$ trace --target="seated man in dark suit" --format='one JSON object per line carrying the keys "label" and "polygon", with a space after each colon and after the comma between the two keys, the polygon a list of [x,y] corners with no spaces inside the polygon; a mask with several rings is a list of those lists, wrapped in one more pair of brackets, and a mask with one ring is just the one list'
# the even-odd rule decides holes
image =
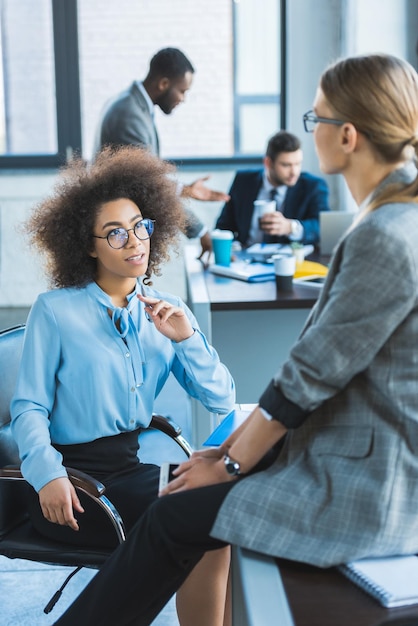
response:
{"label": "seated man in dark suit", "polygon": [[[328,199],[328,188],[326,182],[320,178],[301,171],[303,155],[299,138],[285,131],[280,131],[270,138],[263,161],[264,169],[238,172],[229,191],[230,199],[224,206],[216,224],[216,228],[233,231],[237,240],[245,247],[258,242],[280,243],[299,242],[306,244],[316,244],[319,240],[319,212],[329,210]],[[260,218],[254,208],[254,201],[259,200],[271,201],[276,200],[276,212],[266,214]]]}

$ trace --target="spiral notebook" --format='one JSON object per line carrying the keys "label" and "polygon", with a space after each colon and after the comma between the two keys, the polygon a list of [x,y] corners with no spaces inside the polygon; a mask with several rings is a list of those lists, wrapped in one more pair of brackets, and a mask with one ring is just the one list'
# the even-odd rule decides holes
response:
{"label": "spiral notebook", "polygon": [[380,602],[383,606],[388,608],[404,606],[418,603],[418,556],[399,556],[397,557],[364,559],[355,561],[339,566],[338,570]]}

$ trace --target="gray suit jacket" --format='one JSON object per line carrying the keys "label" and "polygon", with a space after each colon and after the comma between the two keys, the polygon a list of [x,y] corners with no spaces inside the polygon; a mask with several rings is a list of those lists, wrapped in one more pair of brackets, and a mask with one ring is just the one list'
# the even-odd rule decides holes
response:
{"label": "gray suit jacket", "polygon": [[121,93],[109,102],[104,112],[101,122],[99,134],[99,147],[106,145],[137,145],[146,147],[154,154],[159,155],[159,144],[158,137],[154,122],[147,103],[136,82],[134,82],[129,88]]}
{"label": "gray suit jacket", "polygon": [[[237,483],[226,498],[212,531],[214,536],[264,553],[323,566],[328,566],[358,558],[418,552],[418,204],[387,204],[368,214],[337,246],[323,291],[287,361],[277,374],[266,397],[273,397],[270,408],[262,403],[275,417],[280,414],[280,400],[275,404],[276,386],[290,400],[310,414],[300,427],[289,431],[279,458],[267,471],[255,474]],[[392,182],[408,174],[403,170],[387,178]]]}
{"label": "gray suit jacket", "polygon": [[[96,141],[95,152],[105,145],[136,145],[145,147],[159,157],[159,141],[157,131],[147,103],[136,82],[133,82],[129,89],[125,90],[108,103],[102,117]],[[197,237],[204,225],[191,210],[185,209],[187,218],[186,235],[190,238]]]}

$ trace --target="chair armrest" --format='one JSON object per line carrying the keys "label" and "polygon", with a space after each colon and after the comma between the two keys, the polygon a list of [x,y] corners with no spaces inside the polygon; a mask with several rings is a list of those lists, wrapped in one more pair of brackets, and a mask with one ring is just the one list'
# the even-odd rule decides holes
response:
{"label": "chair armrest", "polygon": [[23,480],[25,480],[24,479],[19,467],[10,466],[8,467],[0,468],[0,478],[10,479]]}
{"label": "chair armrest", "polygon": [[162,416],[154,413],[152,416],[151,422],[148,428],[157,430],[168,436],[178,444],[188,458],[193,452],[193,448],[189,443],[182,435],[182,428],[173,420],[169,417]]}
{"label": "chair armrest", "polygon": [[123,521],[118,511],[110,500],[104,495],[106,488],[102,483],[91,476],[79,470],[70,467],[66,467],[68,476],[72,484],[77,488],[81,490],[88,496],[93,499],[98,506],[102,508],[113,527],[116,533],[119,544],[126,540],[126,534]]}
{"label": "chair armrest", "polygon": [[[68,467],[67,470],[68,476],[72,484],[76,487],[82,489],[94,497],[98,498],[105,493],[105,486],[99,481],[84,472]],[[20,480],[24,480],[24,478],[19,467],[8,467],[0,468],[0,478]]]}
{"label": "chair armrest", "polygon": [[149,428],[154,428],[161,431],[167,435],[173,438],[177,437],[181,434],[182,430],[180,426],[173,420],[169,417],[153,414]]}
{"label": "chair armrest", "polygon": [[69,479],[74,486],[74,487],[79,488],[96,498],[98,498],[104,494],[106,488],[101,482],[95,479],[91,476],[79,470],[70,467],[66,467]]}
{"label": "chair armrest", "polygon": [[[126,538],[126,534],[122,518],[112,503],[104,494],[106,488],[102,483],[91,476],[79,470],[70,467],[66,467],[68,477],[74,487],[81,490],[99,506],[105,513],[114,528],[119,543],[123,542]],[[27,517],[26,498],[21,501],[20,497],[21,493],[17,493],[15,488],[13,492],[8,491],[9,500],[14,506],[6,505],[5,510],[0,506],[0,537],[11,528]],[[10,466],[8,467],[0,468],[0,482],[5,481],[4,486],[6,489],[6,484],[11,485],[14,480],[19,480],[26,490],[28,486],[18,466]],[[0,505],[3,504],[0,500]]]}

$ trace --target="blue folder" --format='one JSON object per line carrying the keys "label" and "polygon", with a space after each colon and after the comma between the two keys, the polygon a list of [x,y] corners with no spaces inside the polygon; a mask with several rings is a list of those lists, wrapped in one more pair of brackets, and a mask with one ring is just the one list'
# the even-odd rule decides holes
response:
{"label": "blue folder", "polygon": [[208,446],[212,447],[221,445],[229,436],[233,432],[247,419],[251,412],[250,410],[244,410],[234,409],[229,413],[215,429],[203,444],[203,446]]}

